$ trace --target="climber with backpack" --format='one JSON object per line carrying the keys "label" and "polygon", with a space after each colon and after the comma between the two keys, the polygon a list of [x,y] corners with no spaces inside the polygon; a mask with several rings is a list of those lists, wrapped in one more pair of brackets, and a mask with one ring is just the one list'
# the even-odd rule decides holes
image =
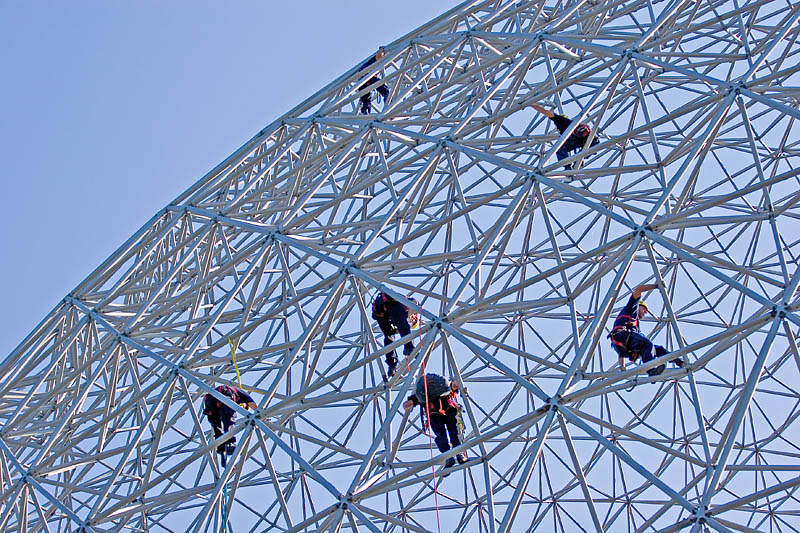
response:
{"label": "climber with backpack", "polygon": [[[402,405],[405,410],[409,410],[420,404],[423,430],[429,425],[434,434],[434,441],[440,452],[444,453],[461,444],[459,426],[463,426],[460,413],[461,408],[456,399],[459,388],[456,382],[432,373],[427,373],[417,379],[415,390]],[[464,453],[458,453],[455,458],[451,457],[446,460],[444,465],[445,469],[453,467],[455,463],[462,464],[468,462]]]}
{"label": "climber with backpack", "polygon": [[[555,155],[559,161],[566,158],[574,151],[579,151],[583,149],[590,134],[591,130],[589,126],[580,122],[559,148]],[[535,110],[553,121],[561,135],[568,129],[573,121],[567,117],[546,109],[537,104],[530,104]],[[590,146],[593,146],[599,143],[599,139],[595,136]],[[565,165],[566,169],[570,170],[574,168],[573,164]]]}
{"label": "climber with backpack", "polygon": [[[647,305],[641,298],[644,292],[657,288],[658,284],[643,284],[634,288],[628,301],[617,317],[609,335],[613,349],[617,352],[620,369],[624,371],[626,367],[626,358],[634,363],[640,355],[644,364],[654,359],[669,354],[663,346],[655,346],[655,357],[653,353],[653,343],[645,336],[641,332],[639,325],[639,319],[644,318],[649,311]],[[666,364],[662,364],[646,371],[649,376],[656,376],[664,372]],[[684,361],[679,357],[669,361],[680,368],[684,367]]]}
{"label": "climber with backpack", "polygon": [[[213,428],[215,440],[227,432],[235,422],[236,411],[208,392],[204,398],[204,412]],[[234,403],[242,405],[249,409],[255,410],[257,406],[252,397],[246,392],[237,388],[226,385],[221,385],[215,388],[220,394],[229,398]],[[227,455],[231,455],[235,449],[235,436],[231,436],[229,439],[217,446],[217,452],[221,457],[221,461],[224,468]]]}
{"label": "climber with backpack", "polygon": [[[379,292],[372,301],[372,316],[377,322],[384,336],[384,346],[387,346],[393,342],[392,337],[395,333],[399,333],[402,338],[411,334],[411,328],[416,326],[418,321],[418,314],[384,292]],[[386,353],[387,375],[390,379],[396,371],[398,360],[394,350]],[[414,343],[410,339],[405,343],[403,352],[404,356],[410,355],[414,349]],[[410,301],[417,303],[415,299],[408,297]]]}

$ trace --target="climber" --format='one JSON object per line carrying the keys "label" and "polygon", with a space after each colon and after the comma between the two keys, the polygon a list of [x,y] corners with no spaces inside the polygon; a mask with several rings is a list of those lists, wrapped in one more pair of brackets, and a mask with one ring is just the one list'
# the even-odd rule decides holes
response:
{"label": "climber", "polygon": [[[360,112],[363,114],[370,114],[372,109],[372,90],[364,94],[360,98]],[[384,57],[385,53],[385,49],[380,47],[376,54],[369,59],[359,68],[359,72],[365,70]],[[359,86],[358,90],[362,91],[371,85],[380,81],[380,77],[376,74]],[[389,90],[384,83],[376,89],[383,99],[385,104],[389,96]]]}
{"label": "climber", "polygon": [[[657,288],[658,284],[643,284],[634,288],[628,301],[615,320],[612,330],[608,336],[611,340],[612,346],[617,353],[620,369],[624,371],[626,358],[633,362],[641,355],[642,363],[646,363],[654,359],[652,342],[640,332],[639,319],[644,317],[648,311],[648,307],[641,297],[644,292]],[[648,376],[657,376],[665,370],[665,363],[647,370]],[[656,345],[655,350],[655,357],[660,357],[669,353],[664,347]],[[683,367],[685,363],[682,358],[676,358],[669,361],[679,367]]]}
{"label": "climber", "polygon": [[[377,322],[384,335],[384,346],[391,344],[393,334],[399,332],[401,338],[411,334],[411,327],[416,325],[418,318],[417,314],[385,293],[381,292],[372,301],[372,316]],[[386,354],[387,374],[390,379],[394,375],[398,362],[395,352],[392,350]],[[410,355],[414,349],[413,341],[409,340],[405,343],[403,352],[404,356]],[[416,303],[415,299],[408,297],[412,302]]]}
{"label": "climber", "polygon": [[[432,373],[428,373],[418,379],[415,388],[415,393],[410,395],[403,405],[404,410],[410,410],[416,405],[421,405],[421,411],[423,422],[423,429],[428,423],[435,436],[434,440],[440,452],[444,453],[461,444],[459,436],[459,421],[461,408],[456,399],[459,388],[456,382]],[[463,453],[458,453],[455,458],[451,457],[445,461],[444,468],[454,467],[456,460],[460,465],[468,461]]]}
{"label": "climber", "polygon": [[[236,413],[232,408],[226,405],[210,393],[206,393],[204,400],[204,408],[203,412],[207,417],[213,428],[214,432],[214,438],[217,439],[227,432],[234,423]],[[245,391],[226,385],[220,385],[215,389],[221,394],[230,398],[233,402],[244,406],[249,409],[255,410],[257,406],[252,397]],[[223,467],[225,466],[226,455],[231,455],[235,449],[235,436],[231,436],[229,439],[217,446],[217,453],[220,454]]]}
{"label": "climber", "polygon": [[[557,159],[560,161],[568,157],[572,151],[578,151],[582,150],[591,132],[590,126],[580,123],[575,128],[569,137],[565,140],[556,153]],[[560,133],[562,134],[568,129],[573,121],[567,117],[545,109],[537,104],[530,104],[534,109],[553,121]],[[599,140],[596,135],[590,146],[598,144]],[[569,170],[574,169],[573,164],[569,164],[564,167]]]}

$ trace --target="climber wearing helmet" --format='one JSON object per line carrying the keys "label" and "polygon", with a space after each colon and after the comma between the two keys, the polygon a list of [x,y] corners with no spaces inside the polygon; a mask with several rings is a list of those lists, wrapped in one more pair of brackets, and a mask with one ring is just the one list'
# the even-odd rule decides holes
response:
{"label": "climber wearing helmet", "polygon": [[[633,362],[641,355],[642,363],[646,363],[654,359],[653,350],[654,345],[647,337],[642,334],[639,325],[639,319],[644,318],[649,311],[646,303],[640,299],[644,292],[657,288],[658,284],[643,284],[634,288],[628,301],[619,314],[608,337],[611,339],[612,346],[617,353],[620,369],[625,370],[626,358]],[[648,376],[655,376],[661,374],[665,369],[665,363],[647,370]],[[660,357],[668,353],[664,347],[656,345],[655,350],[655,357]],[[684,367],[683,359],[677,358],[669,361],[679,367]]]}

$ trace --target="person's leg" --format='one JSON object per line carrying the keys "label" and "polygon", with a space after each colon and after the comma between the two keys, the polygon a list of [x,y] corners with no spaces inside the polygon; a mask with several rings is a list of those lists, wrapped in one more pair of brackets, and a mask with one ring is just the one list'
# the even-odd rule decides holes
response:
{"label": "person's leg", "polygon": [[[393,342],[392,337],[396,331],[388,315],[374,317],[384,335],[384,346],[387,346]],[[386,353],[386,365],[387,363],[389,377],[392,377],[397,367],[398,361],[395,351],[392,350]]]}
{"label": "person's leg", "polygon": [[642,362],[646,363],[650,361],[654,358],[652,353],[653,345],[647,337],[639,333],[631,332],[627,347],[629,351],[639,354],[642,358]]}
{"label": "person's leg", "polygon": [[626,360],[630,360],[634,364],[638,354],[632,353],[628,350],[628,346],[631,334],[631,332],[626,330],[618,330],[612,336],[611,334],[612,347],[618,355],[618,363],[621,370],[625,370],[626,364]]}
{"label": "person's leg", "polygon": [[[224,442],[224,448],[227,455],[231,455],[235,449],[236,437],[232,436]],[[223,418],[222,421],[224,432],[228,432],[233,424],[234,422],[232,416],[227,418]]]}
{"label": "person's leg", "polygon": [[[562,145],[556,153],[556,154],[558,161],[560,161],[568,157],[569,155],[570,150],[566,149],[566,145]],[[573,165],[569,164],[565,166],[566,169],[571,170]]]}
{"label": "person's leg", "polygon": [[360,114],[371,114],[371,92],[367,92],[360,97]]}
{"label": "person's leg", "polygon": [[[402,338],[412,333],[408,321],[408,312],[404,305],[398,302],[387,302],[387,313],[390,317],[392,323],[399,333]],[[404,355],[408,355],[414,350],[414,343],[410,340],[405,343],[403,351]]]}
{"label": "person's leg", "polygon": [[450,448],[447,437],[447,432],[445,424],[445,416],[438,413],[431,412],[430,415],[430,427],[434,434],[434,442],[441,453],[447,452]]}
{"label": "person's leg", "polygon": [[[214,433],[214,440],[215,440],[222,436],[224,432],[221,420],[218,416],[208,416],[208,419],[212,426]],[[225,443],[222,443],[217,446],[217,453],[221,454],[225,454]]]}
{"label": "person's leg", "polygon": [[[439,451],[443,453],[447,452],[450,448],[447,437],[446,416],[441,414],[432,412],[430,415],[430,426],[435,436],[434,441]],[[455,465],[455,458],[451,457],[445,461],[444,468],[449,468]]]}
{"label": "person's leg", "polygon": [[[629,351],[638,354],[642,357],[642,362],[645,364],[654,359],[652,351],[653,349],[653,344],[648,338],[641,334],[633,332],[631,334],[628,346]],[[653,376],[661,374],[665,370],[665,365],[662,364],[650,369],[647,371],[649,376]]]}
{"label": "person's leg", "polygon": [[447,410],[444,416],[445,425],[448,433],[451,447],[455,447],[461,444],[459,437],[457,423],[457,413],[456,409],[452,408]]}
{"label": "person's leg", "polygon": [[[569,136],[566,140],[557,153],[559,161],[567,157],[574,151],[581,149],[583,146],[583,142],[586,139],[579,139],[573,136]],[[570,169],[574,169],[574,164],[565,165],[565,168]],[[561,156],[558,156],[560,152]]]}
{"label": "person's leg", "polygon": [[384,336],[385,345],[392,343],[391,338],[397,331],[391,322],[390,317],[386,315],[380,316],[373,316],[378,324],[380,329]]}
{"label": "person's leg", "polygon": [[377,88],[378,93],[381,95],[384,105],[388,100],[388,99],[390,92],[388,88],[384,83]]}
{"label": "person's leg", "polygon": [[[361,107],[360,113],[364,114],[369,114],[371,111],[371,104],[372,92],[371,90],[366,93],[360,97]],[[360,85],[358,90],[361,91],[365,89],[380,79],[375,75]]]}
{"label": "person's leg", "polygon": [[[661,357],[669,353],[663,346],[657,345],[655,347],[655,357]],[[683,359],[679,357],[670,360],[670,363],[675,364],[677,367],[682,368],[686,365]]]}
{"label": "person's leg", "polygon": [[[451,447],[454,448],[460,445],[461,443],[459,436],[458,425],[458,418],[457,420],[458,412],[455,408],[446,410],[445,418],[445,422],[450,441]],[[467,461],[464,453],[458,453],[455,458],[460,465]]]}

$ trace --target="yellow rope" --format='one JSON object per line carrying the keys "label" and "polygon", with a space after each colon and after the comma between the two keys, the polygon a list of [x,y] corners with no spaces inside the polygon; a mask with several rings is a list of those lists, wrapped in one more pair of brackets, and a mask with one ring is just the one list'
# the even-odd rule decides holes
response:
{"label": "yellow rope", "polygon": [[237,345],[229,337],[228,341],[231,351],[231,356],[240,389],[242,388],[242,386],[240,374],[236,360],[236,351]]}

